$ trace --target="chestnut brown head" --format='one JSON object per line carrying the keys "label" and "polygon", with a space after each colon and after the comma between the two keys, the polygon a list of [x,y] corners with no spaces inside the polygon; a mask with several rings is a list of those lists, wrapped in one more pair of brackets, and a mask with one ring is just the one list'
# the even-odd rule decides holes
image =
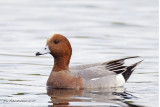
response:
{"label": "chestnut brown head", "polygon": [[46,54],[50,53],[54,58],[63,57],[71,57],[72,51],[72,49],[70,43],[66,37],[60,34],[55,34],[49,38],[48,39],[46,45],[46,46],[41,52],[37,52],[36,55],[37,56]]}

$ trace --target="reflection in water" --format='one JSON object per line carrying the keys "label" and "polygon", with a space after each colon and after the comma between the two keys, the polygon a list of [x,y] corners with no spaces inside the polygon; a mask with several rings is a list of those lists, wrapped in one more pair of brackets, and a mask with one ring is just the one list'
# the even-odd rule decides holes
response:
{"label": "reflection in water", "polygon": [[47,93],[49,97],[50,95],[53,105],[69,105],[69,102],[74,102],[72,101],[76,102],[76,101],[80,102],[83,100],[79,99],[75,99],[72,97],[81,96],[83,92],[83,90],[72,90],[58,89],[47,89]]}
{"label": "reflection in water", "polygon": [[[52,97],[51,98],[51,102],[49,103],[53,103],[53,105],[49,105],[49,107],[54,106],[78,106],[89,106],[102,105],[106,107],[114,106],[118,106],[133,107],[141,107],[133,104],[133,102],[129,101],[125,101],[128,99],[136,98],[136,97],[127,92],[125,92],[124,88],[119,88],[105,89],[101,89],[83,90],[72,90],[58,89],[54,89],[48,88],[47,91],[48,96]],[[94,104],[91,103],[94,102]],[[87,105],[84,105],[85,103]],[[82,103],[83,105],[81,105]]]}
{"label": "reflection in water", "polygon": [[79,101],[80,103],[81,99],[74,99],[71,97],[77,96],[81,96],[83,91],[81,90],[72,90],[58,89],[47,89],[47,93],[49,97],[50,95],[53,105],[69,105],[69,102],[76,101],[74,102]]}
{"label": "reflection in water", "polygon": [[[45,107],[49,105],[58,104],[60,105],[59,101],[65,100],[64,104],[61,103],[62,107],[66,104],[66,106],[105,106],[131,106],[131,104],[137,104],[152,107],[156,107],[158,104],[159,83],[158,82],[159,78],[158,61],[158,13],[158,0],[132,0],[108,0],[34,0],[0,0],[0,15],[1,13],[0,22],[0,69],[0,106],[9,106],[19,107],[28,106]],[[52,57],[49,55],[37,58],[34,54],[36,51],[42,48],[46,41],[45,41],[49,34],[55,32],[66,35],[71,42],[73,50],[73,54],[70,67],[71,66],[103,62],[110,60],[131,56],[140,56],[144,61],[133,73],[129,81],[125,84],[128,94],[124,91],[117,91],[120,89],[106,90],[81,90],[77,91],[73,90],[48,90],[49,97],[45,94],[46,90],[45,85],[53,65]],[[17,100],[30,99],[36,100],[34,103],[28,102],[14,103],[12,102],[8,103],[1,101],[4,99],[8,100],[13,99]],[[48,103],[50,96],[53,101]],[[134,94],[137,98],[136,98],[129,94]]]}

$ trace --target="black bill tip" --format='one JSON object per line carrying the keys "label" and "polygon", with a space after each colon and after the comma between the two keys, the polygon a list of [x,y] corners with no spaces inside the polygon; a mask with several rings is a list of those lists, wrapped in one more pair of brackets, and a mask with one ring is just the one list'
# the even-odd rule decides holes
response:
{"label": "black bill tip", "polygon": [[36,56],[38,56],[42,55],[39,51],[38,53],[37,51]]}

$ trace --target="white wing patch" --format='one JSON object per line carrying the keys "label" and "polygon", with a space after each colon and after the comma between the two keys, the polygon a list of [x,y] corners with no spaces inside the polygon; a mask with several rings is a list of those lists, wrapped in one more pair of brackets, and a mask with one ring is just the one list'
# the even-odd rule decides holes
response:
{"label": "white wing patch", "polygon": [[119,86],[124,86],[125,82],[125,80],[123,76],[121,75],[123,74],[120,74],[116,75],[116,85]]}
{"label": "white wing patch", "polygon": [[98,80],[100,78],[92,78],[94,79],[90,79],[93,80]]}

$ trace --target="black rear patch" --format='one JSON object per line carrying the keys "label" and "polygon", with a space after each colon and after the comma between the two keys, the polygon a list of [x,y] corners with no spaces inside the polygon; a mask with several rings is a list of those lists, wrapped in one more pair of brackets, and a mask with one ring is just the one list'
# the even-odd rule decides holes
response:
{"label": "black rear patch", "polygon": [[122,65],[126,62],[123,62],[127,59],[140,57],[138,56],[134,56],[132,57],[128,57],[116,60],[113,60],[109,62],[105,63],[102,63],[106,65],[106,69],[107,69],[116,73],[117,74],[123,73],[122,74],[124,78],[126,82],[134,70],[136,66],[142,62],[143,61],[140,61],[134,64],[129,66],[126,66]]}

